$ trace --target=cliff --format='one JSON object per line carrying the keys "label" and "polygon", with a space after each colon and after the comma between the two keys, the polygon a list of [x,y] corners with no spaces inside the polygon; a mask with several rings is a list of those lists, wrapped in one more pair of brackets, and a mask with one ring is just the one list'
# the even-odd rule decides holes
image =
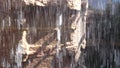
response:
{"label": "cliff", "polygon": [[[82,58],[85,57],[81,55],[81,48],[84,49],[86,44],[85,35],[86,31],[85,30],[86,13],[88,6],[87,1],[83,3],[81,0],[10,0],[12,1],[6,0],[0,0],[0,10],[1,18],[0,16],[1,25],[0,23],[1,35],[1,40],[3,40],[4,41],[0,42],[1,46],[5,45],[4,46],[6,47],[9,46],[9,50],[13,49],[14,53],[17,53],[12,56],[12,58],[16,61],[11,61],[13,60],[8,61],[11,65],[12,68],[21,63],[15,62],[20,59],[17,57],[19,59],[16,59],[16,56],[19,52],[18,53],[16,49],[20,44],[23,49],[20,53],[24,54],[23,55],[23,61],[24,59],[26,60],[22,63],[24,68],[25,67],[32,68],[41,66],[42,67],[48,67],[48,68],[52,66],[53,68],[57,68],[60,66],[64,68],[65,67],[69,68],[71,67],[73,68],[77,66],[80,67],[84,67],[83,63],[84,59]],[[22,36],[23,31],[24,32],[27,31],[27,33],[25,37]],[[5,55],[11,55],[11,52],[7,51]],[[57,49],[59,49],[58,53],[60,57],[56,57],[57,53]],[[7,41],[4,39],[7,39],[10,38],[13,40],[7,40]],[[12,43],[10,44],[3,44],[7,42]],[[7,50],[7,48],[1,47],[5,50]],[[37,47],[34,48],[34,44],[35,46],[37,43]],[[83,8],[81,8],[81,6],[86,6]],[[30,60],[31,63],[27,64]],[[58,25],[61,23],[62,21],[62,25]],[[27,53],[30,52],[33,51],[33,53]],[[6,57],[8,58],[6,59],[11,59],[11,58]],[[81,11],[85,13],[83,13],[79,12]],[[4,58],[4,56],[0,56],[3,58]],[[10,34],[10,35],[7,34],[11,33]],[[28,57],[27,58],[27,59],[24,58]],[[83,11],[81,10],[84,9]],[[81,60],[78,59],[80,58]],[[17,64],[12,64],[15,63]],[[59,31],[60,29],[60,33]]]}

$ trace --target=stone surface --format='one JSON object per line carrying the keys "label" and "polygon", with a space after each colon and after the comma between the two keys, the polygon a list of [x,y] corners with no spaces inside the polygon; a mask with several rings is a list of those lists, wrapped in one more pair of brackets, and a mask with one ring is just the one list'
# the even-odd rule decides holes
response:
{"label": "stone surface", "polygon": [[81,0],[24,0],[25,4],[27,5],[34,4],[32,5],[44,6],[53,5],[57,5],[64,6],[65,5],[71,9],[80,10],[81,8],[80,4],[81,6]]}
{"label": "stone surface", "polygon": [[[63,61],[61,62],[63,66],[65,65],[66,66],[64,63],[66,62],[67,61],[69,62],[67,66],[73,65],[75,66],[76,64],[74,65],[75,55],[75,47],[76,49],[79,44],[80,46],[78,50],[76,50],[77,54],[76,59],[77,61],[81,55],[80,54],[81,51],[80,50],[82,41],[80,40],[82,36],[84,33],[84,24],[81,19],[82,19],[80,11],[77,10],[81,10],[81,1],[79,0],[43,0],[11,0],[10,2],[7,0],[0,0],[0,8],[3,13],[0,12],[2,14],[1,17],[2,17],[0,21],[2,21],[2,25],[1,23],[0,26],[6,25],[5,26],[2,31],[3,31],[4,34],[4,29],[8,34],[7,30],[9,31],[8,27],[9,28],[11,28],[11,31],[14,29],[16,29],[15,34],[19,36],[16,36],[14,40],[14,34],[12,35],[13,37],[14,42],[18,43],[22,36],[22,31],[27,28],[29,28],[28,30],[29,34],[27,35],[27,39],[28,43],[32,44],[41,39],[45,42],[41,43],[40,41],[41,45],[46,46],[56,39],[55,40],[57,44],[56,35],[55,33],[54,37],[50,37],[50,39],[44,40],[44,37],[48,35],[47,34],[51,33],[51,31],[55,29],[56,25],[56,19],[59,14],[59,11],[63,10],[62,11],[64,12],[61,12],[63,17],[62,16],[63,23],[61,27],[62,27],[61,36],[62,34],[61,39],[62,39],[61,44],[66,47],[66,42],[70,42],[69,46],[70,44],[70,47],[72,43],[72,46],[74,47],[67,50],[66,48],[66,51],[71,51],[73,50],[73,53],[65,53],[67,54],[62,56]],[[40,51],[45,50],[41,48],[38,54],[37,54],[30,56],[30,59],[28,56],[28,60],[31,59],[35,60],[35,62],[38,62],[38,66],[40,61],[35,58],[31,56],[34,56],[39,55]],[[29,65],[34,64],[37,64],[33,62],[32,62],[28,65],[25,65],[29,67]],[[9,22],[12,24],[9,26],[7,22]],[[49,65],[48,65],[50,68],[50,63],[51,59],[49,60]],[[13,43],[12,42],[10,45],[11,46],[13,45]],[[4,45],[4,43],[0,43],[2,45]],[[57,45],[55,44],[51,44],[55,46]],[[70,60],[68,56],[67,55],[69,55],[70,57]],[[6,36],[5,38],[10,38]],[[64,60],[66,58],[68,58],[69,59]],[[15,49],[15,45],[14,45],[14,49]],[[56,52],[55,50],[54,48],[54,52]],[[55,60],[57,59],[53,59],[51,60]],[[45,64],[47,61],[44,62]],[[17,33],[18,31],[19,33],[19,34]],[[6,43],[5,47],[7,45]],[[55,64],[57,62],[56,60]],[[5,25],[4,23],[5,20]],[[63,53],[65,52],[60,52]],[[23,21],[24,19],[24,23]],[[8,35],[7,33],[6,35]],[[73,60],[74,62],[72,62]],[[55,58],[55,55],[54,56]]]}

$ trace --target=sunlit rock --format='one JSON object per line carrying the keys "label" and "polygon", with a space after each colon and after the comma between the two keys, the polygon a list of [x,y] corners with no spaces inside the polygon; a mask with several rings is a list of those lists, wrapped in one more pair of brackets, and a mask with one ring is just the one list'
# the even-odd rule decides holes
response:
{"label": "sunlit rock", "polygon": [[81,0],[67,0],[67,4],[70,9],[80,10],[81,8],[80,4],[81,6]]}
{"label": "sunlit rock", "polygon": [[35,5],[42,6],[55,5],[59,5],[64,6],[65,5],[71,9],[78,10],[82,9],[81,8],[80,4],[81,6],[81,0],[24,0],[25,4],[28,5],[32,4]]}

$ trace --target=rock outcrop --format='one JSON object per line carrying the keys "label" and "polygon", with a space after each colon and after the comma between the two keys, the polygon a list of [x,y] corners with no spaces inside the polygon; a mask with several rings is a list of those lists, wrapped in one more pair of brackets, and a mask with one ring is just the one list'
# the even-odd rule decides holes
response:
{"label": "rock outcrop", "polygon": [[[41,46],[39,47],[48,45],[49,44],[55,40],[55,44],[51,44],[54,45],[58,45],[56,43],[58,41],[55,36],[54,38],[53,36],[49,39],[44,40],[44,37],[51,33],[52,33],[52,31],[56,29],[57,25],[56,26],[58,16],[61,14],[62,14],[62,25],[60,26],[61,30],[61,45],[60,43],[61,47],[60,53],[61,55],[63,61],[60,61],[60,63],[66,62],[63,60],[69,56],[67,55],[66,55],[62,52],[67,51],[66,54],[70,54],[69,55],[72,59],[73,60],[67,59],[71,61],[67,65],[67,66],[72,65],[75,67],[82,64],[79,59],[80,59],[81,55],[81,48],[84,49],[86,44],[85,37],[85,26],[86,16],[85,18],[87,11],[86,13],[88,6],[87,8],[88,3],[87,1],[83,3],[81,0],[10,0],[12,1],[6,0],[0,0],[0,14],[2,14],[0,18],[0,21],[2,21],[2,25],[0,23],[0,27],[1,26],[5,25],[5,27],[3,27],[3,30],[7,28],[8,27],[12,29],[10,30],[17,30],[21,32],[19,35],[22,36],[22,32],[27,29],[28,29],[28,34],[26,38],[27,39],[27,43],[25,42],[27,44],[23,44],[24,42],[23,40],[22,42],[24,51],[27,53],[29,50],[29,46],[27,50],[27,47],[28,43],[32,44],[40,40],[38,39],[43,39],[43,42],[45,43],[39,44]],[[85,6],[84,11],[82,11],[82,5]],[[40,48],[36,48],[39,49],[34,52],[34,51],[32,52],[36,53]],[[6,23],[4,25],[4,21],[9,23],[10,24]],[[55,49],[56,47],[54,46],[54,51],[56,51]],[[72,51],[72,53],[69,53],[69,51]],[[58,59],[59,58],[55,58],[54,60]],[[61,66],[63,65],[65,64],[61,64]],[[81,11],[84,13],[79,12]],[[36,54],[31,53],[34,55]],[[55,62],[58,63],[58,61]],[[55,35],[56,36],[57,32]],[[16,42],[18,42],[17,40]],[[45,48],[47,47],[43,47]],[[65,47],[65,51],[64,49]],[[28,53],[27,55],[29,55]],[[81,63],[78,63],[79,62]]]}
{"label": "rock outcrop", "polygon": [[32,5],[44,6],[57,5],[62,6],[66,6],[70,8],[71,9],[80,10],[81,8],[80,4],[81,6],[81,0],[24,0],[24,3],[27,5],[34,4]]}

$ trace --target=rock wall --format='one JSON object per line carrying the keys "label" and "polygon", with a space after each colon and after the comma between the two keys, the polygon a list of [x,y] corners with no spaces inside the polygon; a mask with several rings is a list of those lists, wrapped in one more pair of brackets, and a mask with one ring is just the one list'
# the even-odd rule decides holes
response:
{"label": "rock wall", "polygon": [[[81,0],[74,0],[76,1],[70,0],[10,0],[12,1],[6,0],[0,0],[0,12],[1,16],[0,19],[1,25],[0,23],[1,32],[6,36],[1,35],[1,37],[3,36],[4,38],[1,38],[1,46],[3,46],[3,44],[6,48],[8,45],[4,43],[8,42],[12,42],[10,45],[9,49],[13,49],[15,51],[17,44],[21,38],[22,37],[22,33],[24,30],[28,30],[28,32],[27,39],[28,43],[33,44],[40,39],[45,39],[43,38],[57,28],[56,26],[56,22],[58,14],[61,13],[62,15],[62,20],[63,20],[61,28],[61,45],[63,45],[63,47],[60,53],[62,54],[61,56],[63,61],[61,61],[61,65],[62,67],[67,66],[65,67],[70,68],[69,65],[73,64],[73,67],[71,66],[72,68],[80,65],[81,66],[82,66],[82,62],[78,59],[81,57],[81,46],[85,47],[86,43],[82,41],[84,40],[85,42],[85,22],[82,22],[86,20],[85,19],[84,17],[85,13],[81,13],[80,11],[84,8],[81,8],[82,4]],[[49,44],[53,41],[55,40],[57,42],[56,38],[57,37],[53,37],[46,41],[41,41],[44,43],[41,45],[45,46]],[[6,33],[9,33],[9,30],[11,34],[12,33],[13,36],[11,36],[13,41],[6,41],[2,39],[6,38],[7,39]],[[11,62],[8,62],[14,65],[10,65],[10,67],[15,67],[16,64],[16,62],[11,60],[8,60]],[[12,54],[8,51],[7,51],[6,55],[10,55]],[[68,62],[65,66],[63,62],[67,62],[67,60]],[[67,55],[64,55],[64,51],[68,51],[65,54]],[[5,51],[8,49],[3,47],[3,48]],[[28,67],[31,65],[24,64]],[[86,10],[87,6],[86,8],[85,6],[85,11],[82,12],[85,12]],[[86,1],[85,5],[86,7],[87,2]],[[28,59],[32,59],[34,57],[30,58]],[[33,67],[35,62],[32,63],[33,64]],[[38,60],[34,58],[37,61],[39,62]],[[55,61],[56,64],[58,62],[56,61]],[[53,44],[51,45],[55,45],[57,44]],[[40,51],[41,52],[43,49],[40,50]],[[2,58],[5,56],[1,56]],[[15,60],[14,55],[13,58]],[[17,42],[14,44],[12,43]],[[57,60],[57,58],[53,57],[56,59]],[[65,49],[63,48],[66,47]],[[35,53],[34,56],[36,55]],[[54,35],[56,36],[56,34]],[[66,59],[67,57],[68,59]],[[65,58],[66,60],[64,60]],[[49,61],[51,61],[50,59]],[[13,64],[14,62],[15,64]],[[17,37],[14,37],[15,36]],[[74,51],[71,51],[72,50]],[[39,64],[38,65],[39,67]]]}

